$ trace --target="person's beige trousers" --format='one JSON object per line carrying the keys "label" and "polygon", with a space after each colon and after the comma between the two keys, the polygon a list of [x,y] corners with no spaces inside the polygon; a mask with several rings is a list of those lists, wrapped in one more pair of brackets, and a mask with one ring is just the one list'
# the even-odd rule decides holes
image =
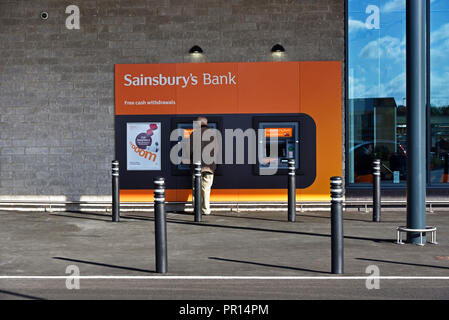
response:
{"label": "person's beige trousers", "polygon": [[202,188],[202,213],[207,215],[211,213],[210,206],[210,195],[211,189],[213,182],[214,175],[210,173],[204,172],[202,174],[201,186]]}
{"label": "person's beige trousers", "polygon": [[[208,215],[211,213],[210,206],[210,195],[211,189],[213,182],[214,174],[207,172],[202,172],[201,186],[202,192],[202,214]],[[194,193],[193,191],[192,193],[192,201],[194,204]],[[192,176],[192,187],[194,184],[194,176]]]}

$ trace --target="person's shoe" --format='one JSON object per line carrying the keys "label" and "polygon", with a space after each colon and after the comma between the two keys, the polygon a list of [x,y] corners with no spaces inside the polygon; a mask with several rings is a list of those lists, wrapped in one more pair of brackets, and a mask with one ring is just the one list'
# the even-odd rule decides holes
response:
{"label": "person's shoe", "polygon": [[204,215],[211,215],[211,211],[206,211],[208,212],[203,212]]}

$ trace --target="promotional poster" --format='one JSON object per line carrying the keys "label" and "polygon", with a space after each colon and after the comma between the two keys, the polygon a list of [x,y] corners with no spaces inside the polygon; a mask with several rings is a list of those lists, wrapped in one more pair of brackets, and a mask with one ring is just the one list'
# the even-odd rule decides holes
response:
{"label": "promotional poster", "polygon": [[160,142],[161,138],[160,129],[160,122],[147,122],[143,123],[139,122],[140,123],[127,123],[127,170],[142,170],[146,171],[151,170],[161,170],[161,161]]}

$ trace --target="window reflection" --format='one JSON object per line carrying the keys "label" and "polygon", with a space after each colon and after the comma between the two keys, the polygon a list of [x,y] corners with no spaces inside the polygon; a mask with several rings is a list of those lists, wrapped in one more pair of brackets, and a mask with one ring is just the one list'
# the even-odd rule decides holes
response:
{"label": "window reflection", "polygon": [[406,124],[405,101],[406,92],[405,73],[405,0],[382,0],[372,1],[348,0],[348,120],[349,124],[348,131],[349,140],[348,151],[348,177],[350,183],[372,182],[372,161],[376,158],[381,159],[381,180],[396,183],[403,182],[406,178]]}
{"label": "window reflection", "polygon": [[435,0],[431,2],[430,20],[431,19],[431,87],[431,97],[430,101],[431,105],[431,118],[430,122],[431,130],[430,179],[432,184],[449,183],[449,177],[448,173],[449,169],[449,68],[449,1],[445,0]]}

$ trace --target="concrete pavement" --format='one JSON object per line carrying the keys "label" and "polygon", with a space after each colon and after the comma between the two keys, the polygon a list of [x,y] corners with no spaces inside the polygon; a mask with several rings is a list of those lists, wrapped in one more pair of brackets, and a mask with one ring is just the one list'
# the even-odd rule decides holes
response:
{"label": "concrete pavement", "polygon": [[[77,213],[73,212],[37,213],[2,211],[0,215],[0,237],[2,245],[0,253],[0,286],[0,299],[271,299],[449,299],[449,211],[436,212],[427,216],[428,224],[438,226],[438,245],[395,245],[395,226],[405,225],[406,211],[382,212],[382,223],[371,223],[372,215],[356,212],[345,212],[344,218],[345,274],[334,279],[330,271],[330,212],[299,212],[295,223],[286,222],[287,214],[279,212],[250,212],[246,213],[222,212],[203,217],[203,223],[193,223],[193,215],[168,213],[167,218],[168,248],[168,273],[161,278],[155,278],[154,227],[153,214],[140,212],[123,214],[120,223],[112,223],[109,215],[102,213]],[[79,268],[80,276],[128,276],[145,278],[80,279],[80,290],[67,290],[65,278],[52,279],[44,278],[39,279],[7,278],[29,276],[67,276],[66,268],[72,265]],[[370,276],[366,269],[370,265],[376,266],[380,273],[380,289],[367,290],[365,278],[346,278]],[[397,276],[415,277],[410,279],[384,278]],[[207,278],[221,275],[228,278]],[[438,279],[416,277],[446,277]],[[190,275],[202,278],[191,279]]]}

